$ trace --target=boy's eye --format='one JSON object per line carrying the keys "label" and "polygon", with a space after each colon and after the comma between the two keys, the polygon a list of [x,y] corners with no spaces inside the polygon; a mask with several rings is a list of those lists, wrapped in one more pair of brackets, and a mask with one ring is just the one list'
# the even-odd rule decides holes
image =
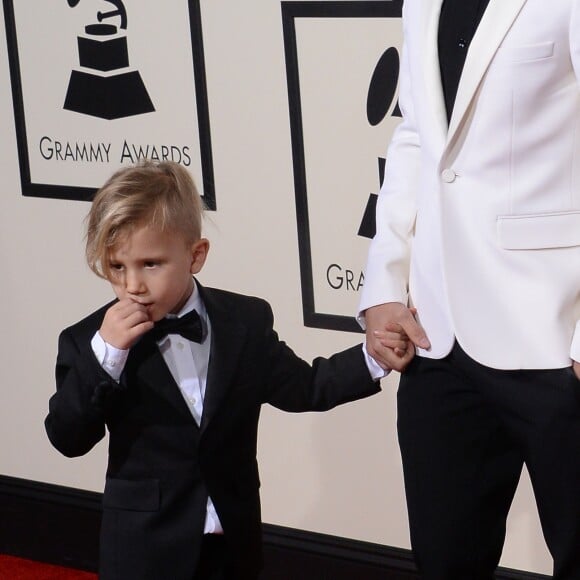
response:
{"label": "boy's eye", "polygon": [[152,268],[158,265],[158,262],[152,261],[147,261],[143,263],[146,268]]}
{"label": "boy's eye", "polygon": [[121,264],[115,263],[110,263],[109,266],[110,270],[115,271],[121,271],[123,267]]}

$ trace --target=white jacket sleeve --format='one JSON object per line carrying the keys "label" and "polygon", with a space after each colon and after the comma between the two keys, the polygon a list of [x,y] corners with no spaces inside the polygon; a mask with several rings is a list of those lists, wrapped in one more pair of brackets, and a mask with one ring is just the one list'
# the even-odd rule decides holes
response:
{"label": "white jacket sleeve", "polygon": [[[387,151],[385,176],[378,199],[376,214],[376,234],[370,245],[365,273],[365,280],[359,305],[359,322],[364,310],[372,306],[388,302],[407,302],[410,253],[416,214],[416,194],[420,177],[420,141],[413,109],[407,48],[404,42],[402,52],[399,91],[399,105],[403,115],[403,119],[394,132],[391,142]],[[403,7],[403,24],[405,21],[405,13]]]}
{"label": "white jacket sleeve", "polygon": [[[572,16],[569,29],[570,39],[570,47],[571,57],[577,81],[580,87],[580,0],[575,0],[573,7]],[[580,320],[578,320],[575,329],[571,346],[570,355],[573,360],[580,362]]]}

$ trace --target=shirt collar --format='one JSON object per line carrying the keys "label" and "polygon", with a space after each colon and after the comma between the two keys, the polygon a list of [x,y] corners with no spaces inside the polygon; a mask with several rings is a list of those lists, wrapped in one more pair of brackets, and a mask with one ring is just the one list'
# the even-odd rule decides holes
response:
{"label": "shirt collar", "polygon": [[[198,313],[202,322],[203,334],[203,343],[209,334],[209,322],[207,316],[207,312],[194,278],[193,283],[193,291],[182,308],[177,314],[168,313],[165,318],[174,318],[181,317],[195,309]],[[162,344],[169,337],[164,337],[158,344]]]}
{"label": "shirt collar", "polygon": [[177,314],[168,314],[167,317],[180,317],[186,314],[195,309],[203,320],[207,319],[206,318],[206,310],[200,294],[194,279],[193,284],[193,290],[191,294],[182,308]]}

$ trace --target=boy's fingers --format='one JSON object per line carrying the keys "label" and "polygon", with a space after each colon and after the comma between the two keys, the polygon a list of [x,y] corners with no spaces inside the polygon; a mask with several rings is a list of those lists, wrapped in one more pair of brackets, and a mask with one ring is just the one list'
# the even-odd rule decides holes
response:
{"label": "boy's fingers", "polygon": [[406,351],[410,343],[411,342],[407,340],[401,339],[399,335],[395,335],[391,338],[385,337],[379,339],[381,345],[387,348],[394,349],[392,350],[398,349],[402,351]]}
{"label": "boy's fingers", "polygon": [[399,332],[384,330],[386,331],[376,330],[378,331],[373,331],[373,335],[376,339],[381,341],[386,340],[407,340],[408,338],[405,332],[401,331]]}
{"label": "boy's fingers", "polygon": [[399,351],[395,350],[393,351],[399,359],[399,368],[396,370],[403,371],[407,367],[409,363],[415,355],[415,351],[414,347],[412,343],[408,343],[408,348],[404,351]]}
{"label": "boy's fingers", "polygon": [[133,326],[129,329],[128,333],[134,340],[138,338],[153,328],[154,324],[151,320],[147,320],[137,324]]}
{"label": "boy's fingers", "polygon": [[399,357],[407,351],[410,343],[409,339],[404,332],[373,331],[373,335],[379,341],[382,346],[392,349],[395,353]]}
{"label": "boy's fingers", "polygon": [[[414,318],[416,310],[407,308],[404,304],[396,302],[390,302],[371,307],[365,310],[366,335],[367,351],[376,361],[398,371],[403,370],[414,356],[413,342],[424,348],[428,348],[429,344],[424,331]],[[383,345],[383,339],[387,345],[392,344],[392,347]],[[399,352],[395,353],[394,348],[400,348]],[[395,343],[388,342],[394,339]],[[406,349],[402,355],[402,349]]]}
{"label": "boy's fingers", "polygon": [[129,313],[124,320],[129,326],[134,326],[140,323],[150,321],[149,313],[145,310],[138,310]]}
{"label": "boy's fingers", "polygon": [[373,342],[372,349],[369,349],[367,344],[367,349],[371,355],[381,366],[398,371],[402,371],[408,364],[414,355],[414,348],[412,343],[408,341],[397,341],[392,343],[388,341],[377,341]]}
{"label": "boy's fingers", "polygon": [[130,316],[132,313],[139,312],[147,313],[147,308],[143,305],[139,303],[132,301],[127,302],[129,303],[124,304],[121,310],[126,317]]}
{"label": "boy's fingers", "polygon": [[116,324],[126,324],[128,320],[136,314],[140,313],[144,315],[148,318],[148,314],[145,307],[137,303],[130,301],[120,301],[109,309],[105,316],[109,320],[110,320]]}
{"label": "boy's fingers", "polygon": [[395,356],[399,358],[404,357],[409,350],[409,347],[395,347],[391,349]]}

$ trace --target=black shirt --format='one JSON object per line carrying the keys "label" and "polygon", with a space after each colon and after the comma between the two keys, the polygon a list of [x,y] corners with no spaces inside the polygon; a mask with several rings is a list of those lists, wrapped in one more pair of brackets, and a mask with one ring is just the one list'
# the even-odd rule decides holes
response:
{"label": "black shirt", "polygon": [[459,81],[469,46],[489,1],[490,0],[443,0],[440,16],[438,35],[438,49],[442,83],[448,120],[450,119],[455,101]]}

